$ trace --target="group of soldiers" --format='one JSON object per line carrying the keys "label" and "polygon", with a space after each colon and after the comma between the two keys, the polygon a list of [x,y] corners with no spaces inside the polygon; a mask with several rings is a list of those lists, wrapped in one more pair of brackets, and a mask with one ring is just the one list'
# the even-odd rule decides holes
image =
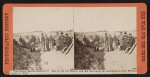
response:
{"label": "group of soldiers", "polygon": [[[37,50],[38,47],[39,49],[39,50],[44,52],[47,51],[52,51],[55,47],[56,51],[60,51],[64,49],[65,50],[69,47],[72,42],[72,39],[68,34],[67,32],[64,36],[63,32],[61,32],[57,34],[55,39],[50,33],[49,37],[48,34],[41,33],[41,36],[30,35],[30,37],[28,36],[22,37],[21,35],[19,38],[19,42],[17,42],[14,38],[14,43],[15,43],[21,46],[26,48],[30,48],[32,52],[33,51]],[[28,41],[25,40],[28,39]],[[40,49],[39,47],[40,45]]]}
{"label": "group of soldiers", "polygon": [[[111,34],[106,33],[103,35],[95,35],[93,40],[91,41],[89,40],[87,36],[84,35],[83,40],[83,44],[91,47],[94,47],[94,50],[97,51],[101,50],[110,51],[118,50],[121,51],[128,51],[132,48],[135,43],[135,39],[137,39],[130,33],[127,34],[127,32],[120,32],[119,36],[118,34],[117,36],[115,33],[113,37]],[[49,37],[47,34],[41,33],[41,34],[40,38],[39,36],[31,35],[30,39],[27,42],[21,35],[19,38],[19,43],[15,40],[14,39],[14,43],[17,43],[23,47],[30,48],[31,48],[31,51],[37,50],[36,49],[39,44],[41,46],[41,50],[44,51],[50,51],[54,48],[56,48],[56,51],[60,51],[65,50],[69,47],[72,42],[72,39],[74,39],[67,34],[68,33],[64,34],[63,32],[59,32],[61,33],[58,33],[55,39],[54,38],[50,33]],[[29,36],[26,36],[26,38],[29,38]]]}
{"label": "group of soldiers", "polygon": [[131,33],[127,34],[127,32],[119,32],[121,33],[117,36],[115,33],[113,37],[111,34],[106,33],[102,36],[95,35],[94,39],[91,41],[85,36],[83,38],[83,44],[89,46],[94,47],[94,50],[97,51],[101,50],[106,51],[112,51],[116,50],[123,51],[128,51],[132,48],[135,43],[135,38]]}

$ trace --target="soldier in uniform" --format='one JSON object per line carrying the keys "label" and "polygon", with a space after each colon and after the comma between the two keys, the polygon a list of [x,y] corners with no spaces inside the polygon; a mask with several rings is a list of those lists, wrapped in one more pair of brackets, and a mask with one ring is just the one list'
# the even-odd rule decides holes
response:
{"label": "soldier in uniform", "polygon": [[106,51],[109,51],[109,45],[108,38],[109,40],[107,33],[105,33],[105,42],[104,40]]}
{"label": "soldier in uniform", "polygon": [[48,36],[46,34],[46,50],[49,51],[50,50],[49,45],[49,41],[50,41]]}
{"label": "soldier in uniform", "polygon": [[23,36],[20,36],[19,41],[21,46],[23,47],[27,47],[28,49],[28,45],[22,37]]}
{"label": "soldier in uniform", "polygon": [[49,44],[50,50],[52,50],[54,45],[55,45],[55,41],[52,35],[50,35],[49,40],[50,43]]}
{"label": "soldier in uniform", "polygon": [[63,32],[60,32],[60,36],[59,34],[56,40],[56,46],[58,51],[60,51],[64,48],[65,36],[64,37]]}
{"label": "soldier in uniform", "polygon": [[40,37],[39,36],[35,37],[37,38],[37,44],[40,44]]}
{"label": "soldier in uniform", "polygon": [[121,31],[120,34],[118,37],[119,41],[120,51],[124,50],[123,49],[123,40],[122,39],[123,35]]}
{"label": "soldier in uniform", "polygon": [[94,45],[94,50],[97,51],[99,50],[99,43],[100,39],[97,34],[96,36],[95,34],[95,37],[93,41],[92,40],[93,47]]}
{"label": "soldier in uniform", "polygon": [[105,49],[104,44],[104,37],[102,36],[100,36],[99,43],[99,50],[102,51]]}
{"label": "soldier in uniform", "polygon": [[20,35],[19,40],[20,45],[22,45],[24,43],[23,40],[22,35],[21,37]]}
{"label": "soldier in uniform", "polygon": [[109,33],[109,38],[108,36],[109,40],[108,38],[109,46],[109,50],[112,51],[113,51],[113,39],[111,35]]}
{"label": "soldier in uniform", "polygon": [[114,35],[114,50],[117,50],[119,45],[119,40],[115,34]]}
{"label": "soldier in uniform", "polygon": [[133,46],[135,42],[135,38],[133,37],[131,33],[129,35],[129,39],[130,47],[132,47]]}
{"label": "soldier in uniform", "polygon": [[41,37],[41,41],[42,47],[42,51],[45,52],[45,45],[46,41],[45,43],[46,40],[44,34],[42,32]]}
{"label": "soldier in uniform", "polygon": [[100,39],[102,45],[104,42],[104,37],[102,35]]}
{"label": "soldier in uniform", "polygon": [[129,51],[131,49],[135,42],[135,38],[133,37],[131,33],[130,32],[128,39],[128,50],[126,51]]}
{"label": "soldier in uniform", "polygon": [[128,36],[126,32],[124,32],[124,34],[122,38],[123,44],[123,50],[125,51],[128,46],[129,48],[128,40]]}
{"label": "soldier in uniform", "polygon": [[33,35],[31,35],[31,38],[28,44],[30,45],[31,49],[31,51],[35,51],[35,45],[37,41],[35,36]]}
{"label": "soldier in uniform", "polygon": [[65,47],[67,47],[68,48],[72,42],[72,38],[66,33],[65,42]]}

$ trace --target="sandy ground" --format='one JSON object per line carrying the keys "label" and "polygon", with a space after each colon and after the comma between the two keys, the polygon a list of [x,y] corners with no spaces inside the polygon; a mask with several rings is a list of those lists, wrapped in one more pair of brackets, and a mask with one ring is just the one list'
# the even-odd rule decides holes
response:
{"label": "sandy ground", "polygon": [[104,55],[105,60],[104,63],[106,71],[107,70],[126,70],[127,68],[127,70],[136,68],[136,49],[134,49],[134,50],[130,55],[126,53],[123,51],[114,51],[106,52],[105,57]]}
{"label": "sandy ground", "polygon": [[[74,47],[72,47],[70,52],[66,55],[64,54],[59,51],[53,51],[43,52],[41,55],[41,61],[42,59],[41,63],[42,69],[46,70],[47,69],[60,69],[58,70],[65,69],[74,69]],[[104,59],[105,70],[124,70],[135,69],[136,67],[136,49],[134,49],[134,50],[130,55],[126,53],[123,51],[114,51],[106,52],[105,56],[104,57],[105,61]]]}
{"label": "sandy ground", "polygon": [[65,69],[73,69],[74,67],[74,47],[72,47],[69,53],[66,55],[65,54],[60,52],[61,51],[49,51],[42,53],[41,58],[41,63],[42,69],[46,70],[49,69],[60,69],[58,70]]}

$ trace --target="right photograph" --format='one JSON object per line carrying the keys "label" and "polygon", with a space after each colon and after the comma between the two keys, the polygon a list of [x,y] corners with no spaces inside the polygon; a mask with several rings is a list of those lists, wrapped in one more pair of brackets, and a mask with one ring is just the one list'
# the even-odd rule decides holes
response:
{"label": "right photograph", "polygon": [[137,30],[136,23],[136,7],[83,7],[77,8],[78,7],[74,8],[74,18],[73,22],[74,26],[74,56],[75,54],[74,60],[75,66],[74,66],[76,70],[113,70],[117,71],[130,70],[136,70],[137,65],[136,61],[137,54],[136,49],[137,51],[136,34]]}

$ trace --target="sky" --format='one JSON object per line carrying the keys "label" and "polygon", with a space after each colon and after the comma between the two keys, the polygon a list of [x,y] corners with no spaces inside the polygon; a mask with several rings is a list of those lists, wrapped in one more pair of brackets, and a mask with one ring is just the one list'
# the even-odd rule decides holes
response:
{"label": "sky", "polygon": [[68,30],[75,28],[74,29],[75,32],[82,32],[80,31],[86,32],[97,31],[101,30],[114,31],[129,31],[136,30],[136,7],[14,7],[13,10],[13,29],[14,33],[29,32],[35,31],[38,30],[46,32],[53,31],[58,31],[63,30],[61,31]]}
{"label": "sky", "polygon": [[82,31],[84,32],[93,31],[103,30],[112,31],[131,31],[136,29],[136,8],[134,7],[94,7],[92,8],[84,7],[79,9],[77,9],[79,8],[75,9],[75,23],[76,21],[75,27],[75,31],[80,31],[78,32]]}
{"label": "sky", "polygon": [[13,24],[14,28],[13,28],[14,33],[29,32],[35,31],[38,30],[46,32],[52,31],[63,30],[63,31],[73,29],[72,16],[74,15],[72,15],[73,13],[72,8],[59,8],[59,9],[56,7],[50,7],[52,8],[48,7],[14,7],[13,10],[13,21],[14,19]]}

